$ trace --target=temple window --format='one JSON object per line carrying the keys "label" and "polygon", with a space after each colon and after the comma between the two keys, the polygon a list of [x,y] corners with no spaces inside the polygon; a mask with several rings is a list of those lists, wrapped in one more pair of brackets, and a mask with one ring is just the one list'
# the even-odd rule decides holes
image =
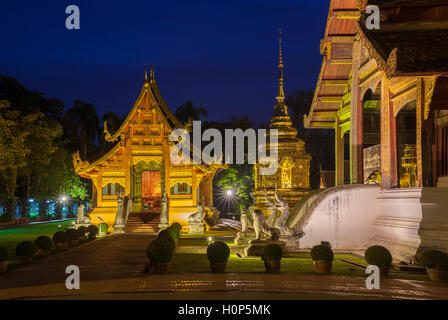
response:
{"label": "temple window", "polygon": [[102,195],[117,195],[125,192],[125,188],[123,187],[118,183],[110,183],[103,187],[102,188]]}
{"label": "temple window", "polygon": [[192,192],[192,188],[186,183],[178,183],[171,187],[171,194],[177,195],[178,194],[191,194]]}
{"label": "temple window", "polygon": [[281,167],[281,182],[282,188],[291,188],[292,186],[292,182],[291,184],[292,178],[292,165],[290,161],[288,160],[286,160]]}

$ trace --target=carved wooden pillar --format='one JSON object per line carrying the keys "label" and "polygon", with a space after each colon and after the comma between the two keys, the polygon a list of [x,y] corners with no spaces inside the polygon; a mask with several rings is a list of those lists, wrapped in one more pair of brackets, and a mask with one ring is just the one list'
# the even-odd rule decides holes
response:
{"label": "carved wooden pillar", "polygon": [[381,109],[380,113],[381,121],[381,168],[382,180],[381,187],[384,189],[390,189],[398,185],[397,164],[396,122],[393,113],[393,106],[391,100],[391,94],[389,88],[389,82],[384,75],[383,77],[381,91]]}
{"label": "carved wooden pillar", "polygon": [[335,123],[335,173],[336,177],[335,178],[335,184],[336,186],[345,184],[344,183],[344,141],[341,135],[340,123],[339,118],[336,118]]}
{"label": "carved wooden pillar", "polygon": [[351,184],[363,184],[363,122],[362,124],[363,116],[362,112],[361,89],[359,86],[359,74],[358,72],[361,61],[361,49],[362,47],[360,41],[355,41],[353,47],[352,79],[351,80],[351,94],[350,135],[350,178]]}
{"label": "carved wooden pillar", "polygon": [[417,168],[417,174],[418,180],[417,187],[423,187],[423,157],[422,150],[423,152],[422,143],[422,133],[424,121],[424,105],[425,107],[424,98],[424,83],[423,78],[419,78],[417,82],[417,88],[416,111],[416,134]]}

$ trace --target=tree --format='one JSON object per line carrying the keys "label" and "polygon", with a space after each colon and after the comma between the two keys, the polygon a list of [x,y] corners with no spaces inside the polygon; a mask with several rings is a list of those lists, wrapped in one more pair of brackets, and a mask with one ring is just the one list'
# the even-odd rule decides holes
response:
{"label": "tree", "polygon": [[80,100],[76,100],[72,108],[67,111],[64,116],[64,124],[73,140],[77,141],[84,159],[87,159],[87,150],[90,144],[93,143],[98,136],[99,126],[99,120],[94,105]]}
{"label": "tree", "polygon": [[17,187],[18,173],[28,165],[27,159],[31,152],[27,140],[31,133],[33,122],[37,117],[35,114],[23,115],[17,110],[11,110],[10,103],[5,100],[0,100],[0,183],[4,191],[3,199],[6,203],[7,211],[8,215],[11,215],[15,198],[15,194]]}
{"label": "tree", "polygon": [[207,112],[205,108],[201,107],[195,107],[192,101],[188,100],[186,102],[177,108],[175,114],[178,119],[181,123],[185,123],[189,121],[189,119],[195,120],[199,120],[202,116],[206,117],[207,116]]}

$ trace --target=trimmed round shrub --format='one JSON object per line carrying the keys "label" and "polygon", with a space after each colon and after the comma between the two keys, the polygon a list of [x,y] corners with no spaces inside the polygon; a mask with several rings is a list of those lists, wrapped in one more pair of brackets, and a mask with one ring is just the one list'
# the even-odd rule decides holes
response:
{"label": "trimmed round shrub", "polygon": [[221,241],[214,241],[208,246],[207,251],[207,256],[210,261],[215,262],[222,263],[227,261],[230,255],[230,250],[227,244]]}
{"label": "trimmed round shrub", "polygon": [[435,269],[441,271],[448,271],[448,255],[444,252],[437,250],[432,249],[430,250],[426,250],[419,253],[417,257],[417,262],[418,262],[425,267],[432,269]]}
{"label": "trimmed round shrub", "polygon": [[25,257],[32,258],[35,254],[36,248],[33,242],[31,241],[22,241],[24,242],[20,242],[16,247],[16,256],[19,257]]}
{"label": "trimmed round shrub", "polygon": [[174,232],[177,238],[180,238],[181,233],[182,229],[182,227],[180,223],[176,222],[175,222],[171,224],[169,228],[170,229]]}
{"label": "trimmed round shrub", "polygon": [[53,235],[53,239],[54,243],[67,243],[69,241],[69,237],[67,233],[63,231],[58,231]]}
{"label": "trimmed round shrub", "polygon": [[282,259],[283,255],[283,250],[281,246],[277,244],[269,244],[265,246],[262,251],[262,259],[265,260],[271,260],[278,261]]}
{"label": "trimmed round shrub", "polygon": [[3,262],[8,260],[8,252],[4,247],[0,247],[0,262]]}
{"label": "trimmed round shrub", "polygon": [[107,223],[102,222],[102,223],[99,224],[98,228],[98,232],[102,233],[100,234],[102,235],[106,234],[108,229],[108,227]]}
{"label": "trimmed round shrub", "polygon": [[377,245],[369,247],[366,251],[365,250],[364,256],[366,260],[369,265],[375,265],[379,267],[390,267],[392,262],[392,257],[390,251],[386,248],[382,246]]}
{"label": "trimmed round shrub", "polygon": [[66,231],[66,232],[69,238],[69,241],[75,241],[79,240],[80,234],[79,236],[79,231],[77,229],[71,228]]}
{"label": "trimmed round shrub", "polygon": [[98,233],[98,227],[94,225],[90,225],[87,227],[87,231],[89,235],[89,237],[88,235],[89,240],[93,240],[97,238],[96,237]]}
{"label": "trimmed round shrub", "polygon": [[87,232],[87,227],[83,226],[79,226],[81,227],[78,227],[79,236],[81,237],[85,236],[88,231]]}
{"label": "trimmed round shrub", "polygon": [[53,241],[47,236],[39,236],[39,237],[35,239],[35,244],[37,248],[43,251],[50,251],[53,245]]}
{"label": "trimmed round shrub", "polygon": [[166,263],[171,261],[175,249],[173,243],[169,240],[165,238],[159,238],[149,243],[147,250],[147,255],[150,261],[155,263],[159,262]]}
{"label": "trimmed round shrub", "polygon": [[174,232],[174,231],[169,228],[159,231],[158,238],[165,238],[173,242],[174,245],[177,238]]}
{"label": "trimmed round shrub", "polygon": [[312,248],[311,252],[311,256],[313,261],[321,260],[324,261],[329,261],[327,262],[333,261],[334,257],[334,255],[332,249],[327,245],[317,245]]}

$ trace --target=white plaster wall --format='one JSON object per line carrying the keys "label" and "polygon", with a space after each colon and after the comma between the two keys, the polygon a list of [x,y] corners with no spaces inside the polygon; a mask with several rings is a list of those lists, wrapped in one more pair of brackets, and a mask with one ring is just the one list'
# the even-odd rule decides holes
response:
{"label": "white plaster wall", "polygon": [[308,221],[301,229],[306,233],[300,240],[300,248],[310,248],[322,241],[329,241],[334,249],[364,249],[373,235],[372,230],[372,226],[379,213],[379,205],[376,198],[379,191],[379,186],[361,185],[352,185],[345,187],[337,187],[333,190],[324,194],[321,199],[317,198],[318,204],[309,209],[313,211]]}

